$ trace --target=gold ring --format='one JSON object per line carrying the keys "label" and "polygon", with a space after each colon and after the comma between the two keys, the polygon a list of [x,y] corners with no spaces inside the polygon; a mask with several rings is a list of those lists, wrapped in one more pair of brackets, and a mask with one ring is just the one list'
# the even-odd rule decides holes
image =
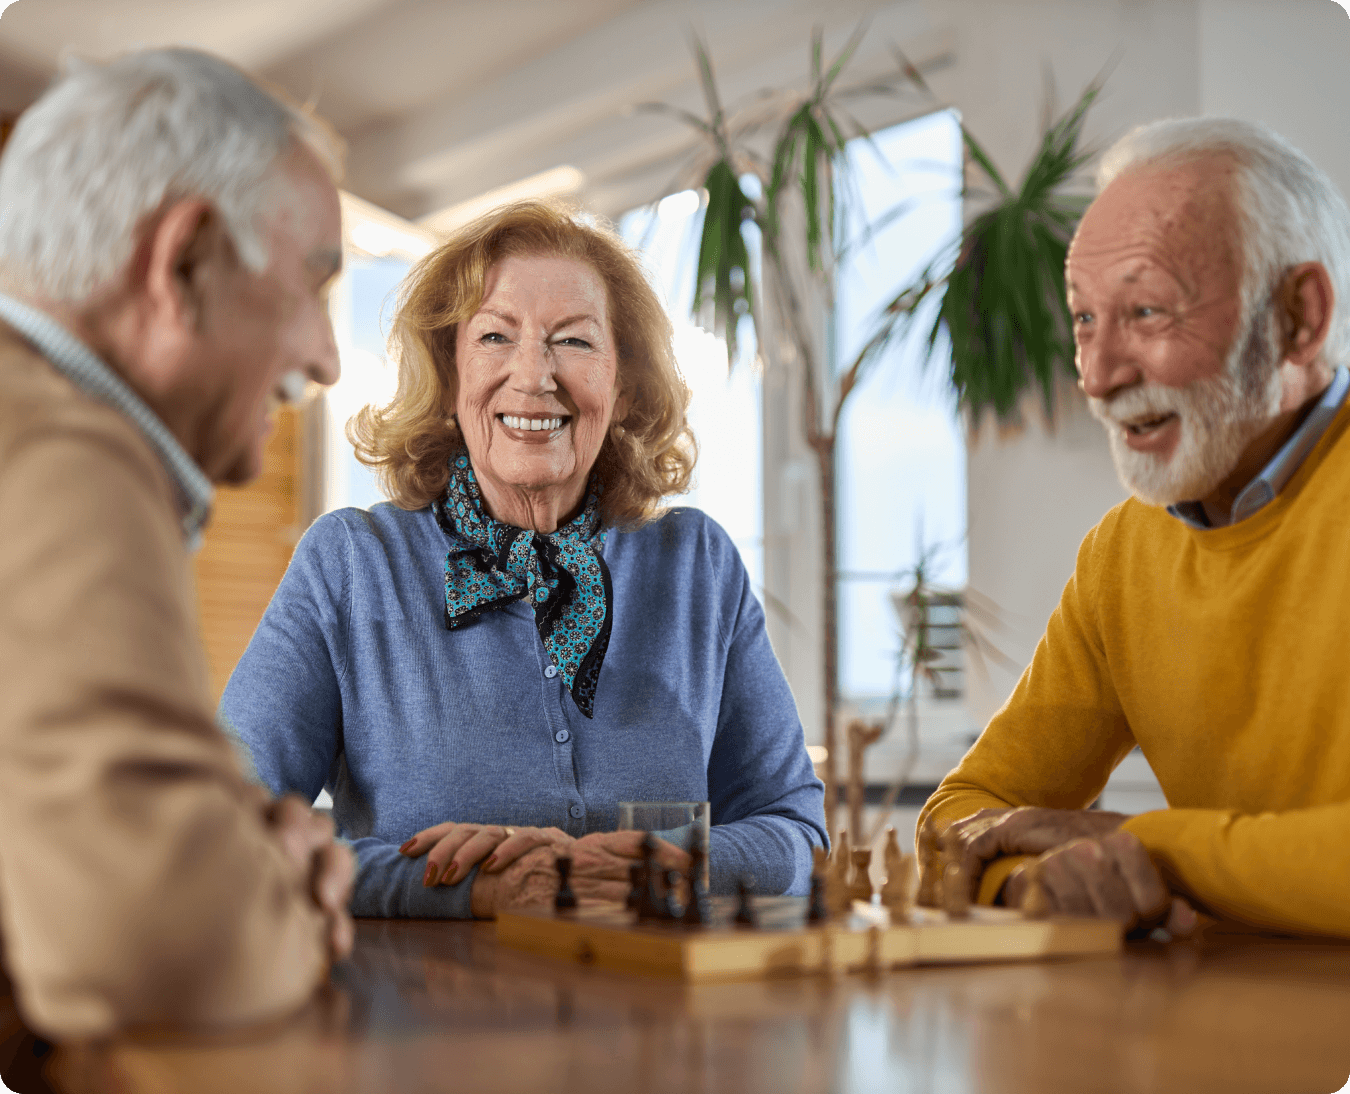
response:
{"label": "gold ring", "polygon": [[509,838],[515,835],[516,830],[512,827],[508,826],[503,826],[505,834]]}

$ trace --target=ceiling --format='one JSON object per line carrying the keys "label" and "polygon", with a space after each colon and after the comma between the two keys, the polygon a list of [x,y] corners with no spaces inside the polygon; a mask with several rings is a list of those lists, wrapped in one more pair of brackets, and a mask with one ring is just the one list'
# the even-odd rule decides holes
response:
{"label": "ceiling", "polygon": [[[185,44],[213,50],[314,104],[349,142],[347,190],[385,209],[436,228],[448,227],[482,205],[483,194],[565,193],[575,196],[596,212],[613,216],[678,186],[699,137],[674,118],[634,108],[656,100],[704,113],[688,38],[693,29],[707,40],[724,97],[729,104],[751,101],[762,89],[805,86],[812,29],[824,28],[827,52],[839,48],[862,19],[870,20],[867,36],[849,71],[854,80],[894,69],[893,44],[923,67],[949,59],[954,35],[933,20],[919,0],[416,0],[17,0],[0,16],[0,109],[14,111],[31,102],[67,55],[99,57],[144,45]],[[859,115],[869,127],[890,124],[930,108],[916,96],[860,102]]]}

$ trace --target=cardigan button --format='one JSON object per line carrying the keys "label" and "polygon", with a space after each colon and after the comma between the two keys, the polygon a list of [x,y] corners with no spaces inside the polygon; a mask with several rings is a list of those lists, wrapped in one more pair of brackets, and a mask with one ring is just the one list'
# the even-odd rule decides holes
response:
{"label": "cardigan button", "polygon": [[583,816],[584,811],[581,805],[574,804],[569,809],[570,816],[575,819],[579,819]]}
{"label": "cardigan button", "polygon": [[565,729],[560,729],[555,734],[555,741],[559,743],[566,743],[570,737],[570,732]]}
{"label": "cardigan button", "polygon": [[549,679],[556,677],[558,670],[556,666],[552,664],[550,664],[544,668],[544,676]]}

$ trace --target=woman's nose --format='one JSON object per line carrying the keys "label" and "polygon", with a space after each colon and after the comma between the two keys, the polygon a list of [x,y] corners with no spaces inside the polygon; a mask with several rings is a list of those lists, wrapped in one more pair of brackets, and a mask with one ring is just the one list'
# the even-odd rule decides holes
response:
{"label": "woman's nose", "polygon": [[539,394],[555,390],[557,386],[554,375],[555,366],[551,349],[546,343],[530,340],[522,340],[517,351],[513,356],[511,369],[513,385],[524,394]]}

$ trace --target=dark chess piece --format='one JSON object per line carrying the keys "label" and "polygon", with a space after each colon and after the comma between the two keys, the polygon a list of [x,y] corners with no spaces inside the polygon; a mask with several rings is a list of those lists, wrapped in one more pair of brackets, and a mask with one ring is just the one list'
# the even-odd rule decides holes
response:
{"label": "dark chess piece", "polygon": [[739,926],[757,927],[757,917],[750,901],[750,892],[745,878],[740,878],[737,884],[737,895],[738,901],[736,911],[732,921]]}
{"label": "dark chess piece", "polygon": [[570,873],[573,863],[571,856],[556,856],[555,863],[559,880],[558,888],[554,900],[555,911],[569,911],[577,908],[577,899],[570,886]]}
{"label": "dark chess piece", "polygon": [[639,863],[632,863],[629,868],[630,890],[626,899],[626,909],[635,910],[639,907],[642,896],[642,889],[645,884],[643,873],[643,866]]}
{"label": "dark chess piece", "polygon": [[704,877],[706,855],[699,832],[691,836],[689,849],[690,863],[686,876],[689,894],[689,898],[684,910],[681,922],[688,927],[702,926],[710,922],[711,912]]}
{"label": "dark chess piece", "polygon": [[830,916],[829,908],[825,898],[825,878],[819,874],[812,874],[810,881],[810,896],[806,919],[810,923],[828,922]]}
{"label": "dark chess piece", "polygon": [[665,889],[662,906],[663,914],[662,918],[672,921],[680,921],[683,910],[678,902],[678,893],[681,877],[678,871],[672,869],[664,872]]}
{"label": "dark chess piece", "polygon": [[665,895],[661,890],[662,875],[655,861],[655,842],[650,833],[645,833],[640,846],[642,861],[639,867],[641,874],[641,885],[635,905],[638,922],[665,919],[666,907]]}

